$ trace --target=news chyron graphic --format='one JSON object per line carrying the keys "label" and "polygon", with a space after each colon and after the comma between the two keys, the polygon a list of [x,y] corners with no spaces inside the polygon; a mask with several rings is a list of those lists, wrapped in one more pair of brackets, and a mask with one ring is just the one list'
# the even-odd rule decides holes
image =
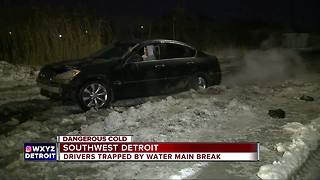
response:
{"label": "news chyron graphic", "polygon": [[[57,143],[38,144],[34,143],[25,143],[25,160],[46,160],[69,161],[172,161],[176,162],[183,161],[259,161],[259,143],[255,142],[235,143],[184,142],[132,142],[132,136],[57,136]],[[28,153],[36,153],[37,155],[32,156]],[[48,153],[53,153],[57,155],[55,156],[52,154],[51,158]],[[56,147],[56,149],[51,149],[47,146]],[[43,159],[39,159],[40,156]]]}

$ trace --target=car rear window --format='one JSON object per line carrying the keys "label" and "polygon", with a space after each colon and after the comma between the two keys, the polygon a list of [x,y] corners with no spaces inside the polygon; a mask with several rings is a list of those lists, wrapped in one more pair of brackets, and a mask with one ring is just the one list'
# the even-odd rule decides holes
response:
{"label": "car rear window", "polygon": [[180,58],[191,57],[195,56],[195,50],[186,46],[175,44],[168,43],[164,44],[161,44],[160,57],[162,59]]}

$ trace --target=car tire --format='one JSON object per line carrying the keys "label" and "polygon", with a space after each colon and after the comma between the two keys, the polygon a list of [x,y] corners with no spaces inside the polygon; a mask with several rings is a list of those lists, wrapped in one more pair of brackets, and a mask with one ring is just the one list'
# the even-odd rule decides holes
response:
{"label": "car tire", "polygon": [[113,99],[113,94],[112,90],[106,83],[99,81],[91,81],[86,83],[81,87],[79,91],[78,96],[79,103],[82,109],[86,111],[87,110],[92,109],[90,108],[99,109],[104,108],[109,106]]}
{"label": "car tire", "polygon": [[204,75],[201,74],[197,74],[192,77],[191,88],[197,90],[202,90],[207,88],[208,87],[208,83]]}

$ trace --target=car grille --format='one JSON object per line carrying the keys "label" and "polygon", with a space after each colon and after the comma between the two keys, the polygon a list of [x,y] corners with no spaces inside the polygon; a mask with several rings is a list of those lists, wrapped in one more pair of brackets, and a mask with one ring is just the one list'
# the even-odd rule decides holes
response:
{"label": "car grille", "polygon": [[41,81],[51,81],[52,79],[56,74],[53,70],[48,69],[45,69],[41,70],[38,76],[38,80]]}

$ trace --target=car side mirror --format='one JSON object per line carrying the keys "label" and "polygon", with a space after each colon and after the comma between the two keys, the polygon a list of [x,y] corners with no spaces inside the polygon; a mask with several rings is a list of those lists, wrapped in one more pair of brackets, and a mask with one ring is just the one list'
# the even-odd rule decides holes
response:
{"label": "car side mirror", "polygon": [[128,59],[128,63],[139,62],[143,61],[143,59],[139,54],[135,54]]}

